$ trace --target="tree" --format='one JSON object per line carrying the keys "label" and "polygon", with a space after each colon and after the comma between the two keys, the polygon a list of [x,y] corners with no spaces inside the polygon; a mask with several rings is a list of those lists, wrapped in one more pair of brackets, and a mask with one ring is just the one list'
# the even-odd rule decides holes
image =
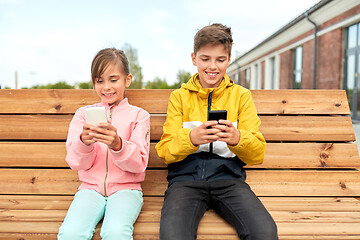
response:
{"label": "tree", "polygon": [[183,83],[187,83],[190,78],[192,77],[191,73],[184,70],[179,70],[177,74],[177,82],[171,87],[175,89],[180,88]]}
{"label": "tree", "polygon": [[81,89],[92,89],[93,88],[92,81],[88,81],[90,82],[83,82],[78,84],[78,87]]}
{"label": "tree", "polygon": [[137,49],[133,48],[129,43],[125,43],[123,47],[123,50],[129,62],[130,70],[130,71],[133,76],[132,82],[129,88],[132,89],[141,89],[143,84],[142,81],[143,80],[142,69],[138,61],[138,56]]}
{"label": "tree", "polygon": [[172,87],[167,84],[166,79],[162,79],[158,77],[154,77],[156,78],[152,81],[150,81],[146,84],[145,88],[148,89],[171,89]]}
{"label": "tree", "polygon": [[54,84],[40,85],[36,85],[30,88],[35,89],[74,89],[75,87],[66,83],[65,81],[62,81],[58,82]]}

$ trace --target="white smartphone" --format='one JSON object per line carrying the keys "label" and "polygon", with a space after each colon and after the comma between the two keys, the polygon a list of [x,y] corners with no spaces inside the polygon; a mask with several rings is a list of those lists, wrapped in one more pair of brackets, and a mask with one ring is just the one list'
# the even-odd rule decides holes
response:
{"label": "white smartphone", "polygon": [[103,122],[107,122],[107,119],[105,107],[89,107],[85,109],[86,111],[86,122],[96,126],[100,123]]}

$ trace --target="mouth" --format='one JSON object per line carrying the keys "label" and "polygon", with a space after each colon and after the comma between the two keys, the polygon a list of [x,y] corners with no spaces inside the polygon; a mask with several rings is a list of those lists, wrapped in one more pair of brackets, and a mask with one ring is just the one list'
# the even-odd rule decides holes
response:
{"label": "mouth", "polygon": [[210,78],[214,78],[220,73],[217,72],[205,72]]}
{"label": "mouth", "polygon": [[117,93],[102,93],[103,96],[108,98],[113,96]]}

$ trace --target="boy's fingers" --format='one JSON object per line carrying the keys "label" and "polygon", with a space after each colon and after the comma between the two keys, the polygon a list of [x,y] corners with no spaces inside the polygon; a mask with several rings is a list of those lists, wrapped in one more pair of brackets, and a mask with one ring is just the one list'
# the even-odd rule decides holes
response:
{"label": "boy's fingers", "polygon": [[214,120],[210,121],[206,121],[203,125],[206,129],[207,128],[218,124],[218,122]]}
{"label": "boy's fingers", "polygon": [[231,121],[229,120],[224,120],[220,119],[219,121],[219,125],[220,124],[228,126],[232,125]]}

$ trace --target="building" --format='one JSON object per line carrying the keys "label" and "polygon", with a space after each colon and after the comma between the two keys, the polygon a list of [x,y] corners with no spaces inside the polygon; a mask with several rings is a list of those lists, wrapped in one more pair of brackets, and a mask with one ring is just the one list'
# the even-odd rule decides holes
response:
{"label": "building", "polygon": [[239,84],[251,89],[346,89],[353,119],[360,120],[360,0],[322,0],[247,52],[234,60],[228,68],[227,74]]}

